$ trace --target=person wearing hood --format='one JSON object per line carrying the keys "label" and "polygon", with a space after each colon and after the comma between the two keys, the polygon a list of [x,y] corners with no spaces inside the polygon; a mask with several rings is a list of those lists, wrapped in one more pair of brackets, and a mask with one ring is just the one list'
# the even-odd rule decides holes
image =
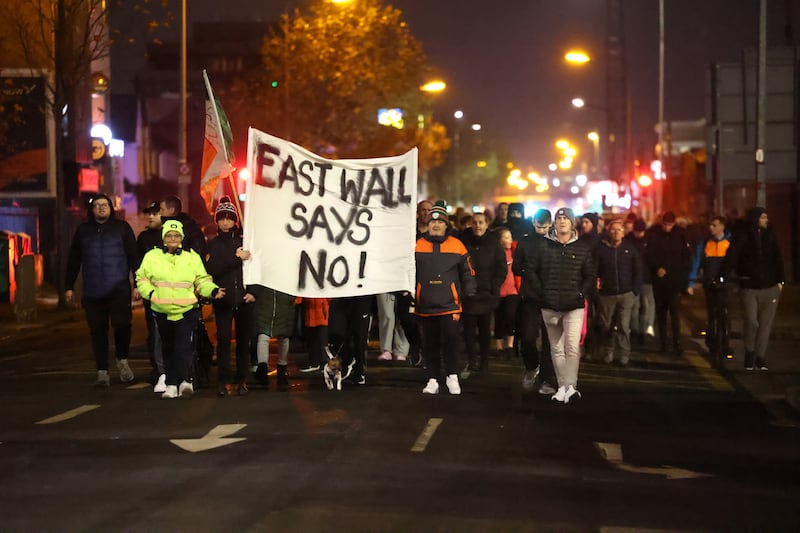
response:
{"label": "person wearing hood", "polygon": [[577,385],[580,356],[580,338],[583,325],[586,293],[595,285],[596,272],[591,250],[587,242],[579,239],[575,226],[575,219],[572,209],[563,207],[556,211],[553,226],[546,237],[539,254],[535,256],[530,275],[531,288],[540,298],[542,309],[542,317],[546,326],[550,344],[553,363],[559,387],[551,399],[566,404],[581,397]]}
{"label": "person wearing hood", "polygon": [[194,392],[192,374],[195,332],[201,317],[198,297],[221,299],[225,297],[225,289],[216,285],[206,271],[203,260],[194,250],[182,247],[184,234],[182,222],[168,219],[162,226],[163,247],[149,250],[136,273],[137,286],[143,298],[149,301],[161,339],[164,360],[166,389],[162,394],[162,398],[167,399],[191,397]]}
{"label": "person wearing hood", "polygon": [[[475,294],[464,299],[464,311],[462,319],[464,337],[468,359],[468,366],[461,378],[467,378],[471,372],[488,372],[488,359],[490,350],[492,313],[497,308],[500,301],[501,288],[509,270],[504,250],[497,238],[488,229],[488,223],[485,213],[474,213],[473,218],[474,226],[464,231],[460,238],[468,250],[475,272],[476,286]],[[480,346],[476,354],[476,343]]]}
{"label": "person wearing hood", "polygon": [[451,395],[461,394],[458,372],[461,343],[461,328],[462,300],[476,294],[475,274],[468,251],[462,242],[449,234],[449,225],[445,203],[440,200],[431,209],[428,222],[428,231],[416,242],[415,251],[416,273],[415,314],[418,318],[422,335],[423,353],[428,373],[428,381],[423,390],[423,394],[438,394],[442,362],[444,362],[446,377],[445,383]]}
{"label": "person wearing hood", "polygon": [[[250,361],[250,342],[253,335],[255,297],[248,291],[243,281],[243,262],[249,260],[252,254],[243,248],[243,238],[239,223],[239,214],[227,195],[220,198],[214,217],[218,227],[218,235],[208,242],[208,252],[205,258],[207,270],[217,285],[225,289],[225,298],[214,300],[213,304],[216,326],[218,377],[218,396],[223,397],[233,394],[244,395],[248,392],[246,381],[249,373]],[[234,377],[231,367],[230,352],[234,321],[236,328],[236,373]]]}
{"label": "person wearing hood", "polygon": [[518,242],[528,235],[531,235],[534,231],[532,223],[530,220],[525,218],[524,211],[524,205],[521,203],[510,203],[508,210],[508,219],[506,225],[511,232],[514,241]]}
{"label": "person wearing hood", "polygon": [[756,206],[749,211],[746,218],[747,228],[741,239],[735,242],[734,248],[730,254],[730,264],[736,271],[740,280],[741,296],[744,309],[744,321],[745,369],[750,370],[754,369],[767,370],[766,351],[773,321],[777,308],[780,295],[785,282],[782,254],[776,237],[772,228],[769,224],[769,217],[766,208]]}
{"label": "person wearing hood", "polygon": [[[93,354],[95,358],[97,373],[95,386],[107,388],[110,384],[108,369],[109,343],[108,336],[109,322],[114,332],[115,352],[120,379],[124,384],[133,381],[134,375],[127,360],[130,346],[132,317],[130,275],[139,265],[139,256],[136,240],[132,229],[126,221],[116,219],[112,201],[104,194],[96,194],[90,201],[88,207],[88,221],[79,225],[72,240],[67,261],[65,284],[65,297],[68,302],[72,302],[74,295],[74,287],[78,274],[82,273],[83,281],[82,304],[89,329]],[[134,297],[138,298],[138,292],[134,291]]]}

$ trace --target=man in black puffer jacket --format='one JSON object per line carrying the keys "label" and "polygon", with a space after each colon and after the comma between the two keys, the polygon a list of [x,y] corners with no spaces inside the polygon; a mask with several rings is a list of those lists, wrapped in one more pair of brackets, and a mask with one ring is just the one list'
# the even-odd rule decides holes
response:
{"label": "man in black puffer jacket", "polygon": [[619,361],[622,366],[628,365],[631,348],[630,338],[631,314],[634,304],[641,290],[642,280],[642,265],[635,245],[624,238],[624,223],[622,219],[614,219],[607,227],[606,234],[596,249],[597,273],[599,280],[598,330],[601,334],[605,363],[610,364],[614,359],[615,354],[619,356]]}
{"label": "man in black puffer jacket", "polygon": [[550,343],[553,362],[559,387],[551,399],[565,403],[580,397],[577,386],[580,352],[580,340],[584,319],[584,309],[586,294],[595,282],[595,268],[590,247],[586,242],[578,239],[573,211],[569,208],[559,208],[555,214],[553,227],[546,237],[540,253],[535,260],[531,277],[532,288],[540,295],[542,303],[542,317],[546,326]]}
{"label": "man in black puffer jacket", "polygon": [[[498,306],[500,299],[500,288],[507,275],[508,270],[504,250],[494,234],[488,231],[488,224],[485,213],[474,213],[473,218],[473,227],[466,230],[461,234],[460,239],[467,248],[474,268],[477,287],[475,294],[464,298],[462,322],[468,360],[468,370],[461,375],[462,379],[468,378],[470,372],[488,371],[488,360],[491,337],[491,323],[492,313]],[[476,355],[476,330],[479,351]]]}
{"label": "man in black puffer jacket", "polygon": [[72,302],[73,290],[78,274],[82,272],[84,282],[83,286],[82,303],[90,332],[92,347],[98,372],[95,386],[108,387],[110,383],[108,372],[108,356],[109,352],[108,329],[110,321],[114,331],[116,357],[121,381],[129,382],[135,379],[127,360],[131,338],[131,325],[132,319],[130,274],[139,266],[139,254],[133,230],[127,222],[115,218],[113,204],[108,196],[99,193],[90,200],[88,208],[88,221],[80,224],[75,233],[68,257],[65,284],[67,301]]}

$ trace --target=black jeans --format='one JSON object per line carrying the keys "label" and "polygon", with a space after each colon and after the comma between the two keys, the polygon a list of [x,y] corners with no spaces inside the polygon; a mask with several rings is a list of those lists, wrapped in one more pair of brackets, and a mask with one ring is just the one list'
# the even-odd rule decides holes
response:
{"label": "black jeans", "polygon": [[418,317],[422,333],[423,353],[429,378],[440,379],[442,361],[447,375],[457,374],[460,370],[459,366],[460,354],[462,349],[461,336],[461,324],[456,314],[430,317]]}
{"label": "black jeans", "polygon": [[323,366],[327,361],[327,356],[325,352],[325,348],[328,342],[328,325],[324,326],[306,327],[304,332],[306,345],[308,353],[308,367],[319,366]]}
{"label": "black jeans", "polygon": [[115,353],[117,359],[123,359],[128,357],[131,339],[131,331],[132,315],[130,290],[117,292],[104,299],[84,299],[82,303],[90,334],[92,348],[96,363],[97,370],[108,370],[109,341],[108,336],[109,321],[114,331]]}
{"label": "black jeans", "polygon": [[153,382],[157,381],[160,375],[165,374],[161,341],[152,311],[151,302],[148,300],[142,300],[144,309],[144,313],[148,334],[146,341],[147,347],[153,374]]}
{"label": "black jeans", "polygon": [[656,309],[656,319],[659,338],[662,350],[666,350],[668,346],[667,331],[666,327],[667,315],[669,314],[672,337],[672,343],[673,347],[678,347],[680,338],[680,322],[679,315],[680,293],[667,284],[654,282],[653,286]]}
{"label": "black jeans", "polygon": [[[483,364],[488,360],[491,340],[491,327],[492,311],[481,315],[462,314],[462,320],[464,339],[468,361],[471,370],[477,370],[478,363]],[[478,345],[478,353],[476,353],[476,341]]]}
{"label": "black jeans", "polygon": [[706,339],[706,345],[712,355],[717,356],[732,353],[730,347],[730,318],[728,308],[728,290],[724,287],[717,287],[710,285],[705,285],[704,289],[706,300],[708,323]]}
{"label": "black jeans", "polygon": [[235,381],[239,383],[244,382],[249,374],[250,364],[250,341],[254,333],[254,304],[243,303],[235,308],[215,300],[213,304],[216,326],[218,378],[220,384],[231,383],[234,376],[231,369],[230,347],[233,336],[233,325],[235,321],[236,351],[236,370]]}
{"label": "black jeans", "polygon": [[166,374],[166,384],[178,386],[183,381],[191,382],[194,353],[194,338],[201,315],[199,308],[188,311],[180,320],[168,320],[167,314],[153,312],[161,336]]}
{"label": "black jeans", "polygon": [[365,376],[366,362],[366,356],[371,318],[371,310],[374,296],[359,296],[355,297],[333,298],[331,301],[329,325],[329,337],[333,353],[338,356],[345,367],[349,366],[351,362],[355,361],[353,376]]}
{"label": "black jeans", "polygon": [[[522,312],[521,331],[521,352],[526,371],[534,371],[538,366],[540,373],[540,380],[553,385],[557,384],[551,354],[549,338],[543,320],[540,306],[537,302],[523,301],[521,305]],[[537,341],[540,337],[541,341],[541,351],[537,347]]]}

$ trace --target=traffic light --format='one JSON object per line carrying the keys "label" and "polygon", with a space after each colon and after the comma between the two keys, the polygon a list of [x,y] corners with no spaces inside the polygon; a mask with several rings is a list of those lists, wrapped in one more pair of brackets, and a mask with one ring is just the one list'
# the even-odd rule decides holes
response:
{"label": "traffic light", "polygon": [[279,82],[277,80],[273,80],[270,85],[271,85],[272,88],[277,88],[279,86]]}
{"label": "traffic light", "polygon": [[653,182],[652,178],[648,175],[645,174],[641,174],[637,179],[639,185],[643,188],[647,188],[651,186]]}

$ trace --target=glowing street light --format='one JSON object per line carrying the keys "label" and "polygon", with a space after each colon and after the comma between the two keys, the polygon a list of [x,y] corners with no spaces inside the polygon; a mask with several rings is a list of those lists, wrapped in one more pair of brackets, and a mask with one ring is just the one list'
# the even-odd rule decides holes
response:
{"label": "glowing street light", "polygon": [[560,139],[556,141],[555,146],[560,149],[563,150],[569,147],[570,145],[568,141],[561,139]]}
{"label": "glowing street light", "polygon": [[591,57],[587,53],[582,50],[570,50],[565,54],[564,58],[567,63],[574,65],[584,65],[591,61]]}
{"label": "glowing street light", "polygon": [[572,105],[577,108],[583,108],[586,104],[585,100],[581,98],[577,97],[571,100]]}
{"label": "glowing street light", "polygon": [[480,131],[482,127],[481,124],[477,123],[475,123],[471,125],[471,129],[474,131]]}
{"label": "glowing street light", "polygon": [[423,92],[432,93],[439,93],[445,90],[447,86],[445,82],[441,80],[432,80],[419,87]]}
{"label": "glowing street light", "polygon": [[453,115],[454,117],[455,118],[461,120],[459,119],[463,118],[464,114],[462,110],[456,110]]}

